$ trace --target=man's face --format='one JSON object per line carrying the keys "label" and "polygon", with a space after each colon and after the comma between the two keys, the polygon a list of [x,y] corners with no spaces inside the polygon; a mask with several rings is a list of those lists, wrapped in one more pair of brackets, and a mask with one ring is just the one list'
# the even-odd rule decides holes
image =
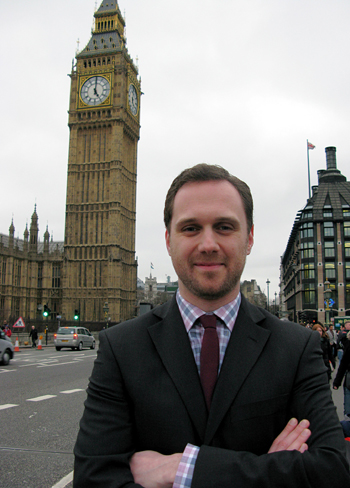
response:
{"label": "man's face", "polygon": [[235,298],[239,291],[241,275],[245,266],[246,255],[250,253],[253,242],[253,228],[248,231],[246,217],[241,197],[236,189],[226,180],[214,181],[187,183],[179,190],[174,199],[173,214],[170,226],[170,232],[166,231],[166,245],[174,267],[179,279],[179,288],[183,297],[191,303],[203,309],[209,309],[213,310]]}
{"label": "man's face", "polygon": [[350,322],[346,322],[344,325],[345,330],[350,331]]}

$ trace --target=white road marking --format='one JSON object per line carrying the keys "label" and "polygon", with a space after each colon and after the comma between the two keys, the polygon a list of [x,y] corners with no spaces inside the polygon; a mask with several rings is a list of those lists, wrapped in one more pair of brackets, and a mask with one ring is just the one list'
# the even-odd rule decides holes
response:
{"label": "white road marking", "polygon": [[68,474],[68,475],[63,478],[57,483],[53,486],[51,487],[54,488],[65,488],[73,479],[73,473],[74,473],[73,471]]}
{"label": "white road marking", "polygon": [[71,394],[77,392],[84,391],[86,390],[80,389],[75,389],[71,390],[62,391],[59,393],[66,394]]}
{"label": "white road marking", "polygon": [[0,373],[4,373],[15,372],[18,370],[12,369],[0,369]]}
{"label": "white road marking", "polygon": [[54,398],[58,395],[46,395],[38,397],[37,397],[25,400],[28,401],[37,402],[53,398]]}
{"label": "white road marking", "polygon": [[51,364],[43,364],[35,365],[39,368],[46,367],[59,366],[68,364],[72,364],[76,363],[74,361],[70,361],[70,362],[59,363]]}
{"label": "white road marking", "polygon": [[20,405],[12,404],[3,404],[5,405],[0,405],[0,410],[4,410],[10,408],[19,406]]}

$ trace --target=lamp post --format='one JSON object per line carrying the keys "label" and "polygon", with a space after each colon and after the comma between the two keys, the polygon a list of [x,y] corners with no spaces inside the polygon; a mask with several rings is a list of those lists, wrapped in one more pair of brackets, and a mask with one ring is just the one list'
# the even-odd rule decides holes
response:
{"label": "lamp post", "polygon": [[108,320],[107,320],[109,309],[108,302],[106,301],[103,308],[104,314],[105,315],[106,329],[108,328]]}
{"label": "lamp post", "polygon": [[275,310],[274,311],[276,316],[277,314],[277,292],[275,292]]}
{"label": "lamp post", "polygon": [[329,327],[330,321],[330,303],[332,290],[330,288],[330,283],[326,278],[326,280],[324,283],[324,296],[326,308],[325,307],[326,315],[326,326]]}
{"label": "lamp post", "polygon": [[269,311],[269,289],[270,281],[268,278],[266,282],[267,286],[267,311]]}

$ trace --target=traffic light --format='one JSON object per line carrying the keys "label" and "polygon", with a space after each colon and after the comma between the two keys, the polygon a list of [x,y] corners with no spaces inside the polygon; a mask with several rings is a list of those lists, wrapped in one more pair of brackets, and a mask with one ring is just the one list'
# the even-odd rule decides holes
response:
{"label": "traffic light", "polygon": [[51,311],[51,309],[46,305],[44,305],[44,309],[43,314],[44,317],[48,317],[50,315]]}
{"label": "traffic light", "polygon": [[74,315],[74,320],[79,320],[80,316],[79,310],[77,309],[76,308]]}

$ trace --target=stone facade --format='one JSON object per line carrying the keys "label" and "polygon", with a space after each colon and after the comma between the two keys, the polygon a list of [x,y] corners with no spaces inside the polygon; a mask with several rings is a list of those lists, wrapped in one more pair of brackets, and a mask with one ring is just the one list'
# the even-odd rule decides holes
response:
{"label": "stone facade", "polygon": [[61,278],[63,259],[63,242],[53,242],[47,229],[44,234],[44,241],[39,243],[39,233],[38,216],[35,208],[31,218],[30,232],[26,226],[23,240],[14,237],[15,229],[13,221],[10,226],[8,236],[0,234],[0,319],[1,323],[6,319],[11,325],[21,316],[26,319],[35,320],[42,317],[40,307],[46,304],[51,308],[51,318],[57,317],[61,311],[62,303],[62,283]]}
{"label": "stone facade", "polygon": [[[17,250],[10,228],[9,240],[0,245],[0,260],[6,270],[1,277],[8,285],[0,294],[0,307],[5,318],[18,314],[31,318],[35,315],[38,302],[47,302],[53,316],[58,314],[67,320],[71,320],[75,310],[79,310],[81,320],[87,322],[102,321],[105,315],[103,308],[108,304],[109,316],[113,322],[118,322],[135,316],[136,301],[137,262],[135,256],[137,147],[140,129],[140,103],[141,89],[138,70],[128,53],[124,33],[125,23],[117,4],[104,0],[95,14],[95,24],[89,44],[76,56],[76,64],[72,67],[69,112],[69,123],[70,132],[65,223],[65,240],[56,247],[49,240],[49,235],[45,233],[43,249],[34,250],[26,235]],[[14,286],[13,270],[19,266],[24,277],[21,280],[23,290],[18,295]],[[59,274],[59,281],[54,281],[54,273]],[[15,267],[16,258],[22,264]],[[59,283],[58,290],[52,284]],[[39,283],[40,272],[43,277]]]}

